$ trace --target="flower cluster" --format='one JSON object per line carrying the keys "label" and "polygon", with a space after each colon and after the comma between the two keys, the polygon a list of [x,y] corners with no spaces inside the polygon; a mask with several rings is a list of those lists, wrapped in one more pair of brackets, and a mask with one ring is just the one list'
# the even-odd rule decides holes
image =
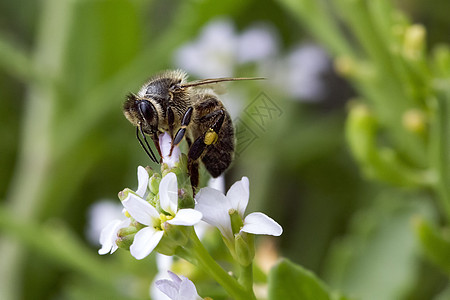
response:
{"label": "flower cluster", "polygon": [[138,173],[139,189],[135,192],[127,191],[127,196],[122,202],[125,210],[125,214],[130,217],[122,221],[118,220],[112,221],[102,232],[100,240],[102,247],[99,252],[100,254],[113,253],[117,248],[115,242],[118,237],[119,229],[128,227],[133,221],[139,224],[133,227],[138,231],[133,232],[134,238],[130,248],[131,255],[137,259],[141,259],[149,255],[161,240],[169,224],[171,225],[190,226],[197,224],[201,219],[202,215],[199,211],[188,208],[179,209],[178,204],[178,187],[176,175],[172,172],[169,173],[161,179],[159,186],[159,211],[151,204],[146,200],[149,192],[149,174],[143,167],[139,166]]}
{"label": "flower cluster", "polygon": [[[101,248],[99,254],[113,253],[119,248],[128,249],[134,258],[143,259],[155,250],[164,255],[177,255],[204,268],[235,298],[244,293],[249,293],[250,289],[244,287],[216,264],[201,243],[192,227],[202,220],[218,228],[227,247],[237,263],[243,268],[250,268],[255,255],[253,236],[259,234],[279,236],[282,232],[281,226],[265,214],[256,212],[245,216],[245,212],[249,199],[249,181],[246,176],[234,184],[225,195],[219,190],[209,187],[202,188],[193,199],[190,180],[185,180],[188,175],[185,155],[175,145],[170,158],[171,138],[166,132],[160,136],[162,159],[161,174],[139,165],[137,172],[138,178],[138,187],[136,191],[126,189],[118,194],[123,206],[124,220],[112,220],[102,231],[100,237]],[[172,280],[156,280],[155,285],[172,299],[199,299],[194,284],[186,278],[169,273]]]}

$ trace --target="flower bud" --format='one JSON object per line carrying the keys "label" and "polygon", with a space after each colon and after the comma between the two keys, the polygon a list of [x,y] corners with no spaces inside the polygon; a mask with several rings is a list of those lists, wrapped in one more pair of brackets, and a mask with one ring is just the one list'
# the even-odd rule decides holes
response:
{"label": "flower bud", "polygon": [[411,60],[418,60],[423,56],[423,52],[425,48],[425,43],[426,31],[423,25],[416,24],[407,28],[405,32],[403,48],[403,55],[407,58]]}
{"label": "flower bud", "polygon": [[145,169],[148,173],[149,175],[150,178],[154,173],[154,170],[149,166],[146,166]]}
{"label": "flower bud", "polygon": [[420,110],[418,109],[412,109],[405,112],[402,117],[402,123],[405,128],[406,129],[411,132],[418,134],[422,134],[425,132],[426,128],[426,117],[424,113]]}
{"label": "flower bud", "polygon": [[356,71],[356,63],[351,57],[347,56],[341,56],[337,58],[336,58],[334,62],[334,68],[338,74],[348,77],[355,75]]}
{"label": "flower bud", "polygon": [[238,260],[239,264],[243,266],[247,266],[251,264],[253,260],[255,253],[255,251],[253,243],[254,236],[252,234],[248,234],[244,232],[240,233],[235,235],[235,247],[236,259]]}
{"label": "flower bud", "polygon": [[153,173],[149,180],[149,189],[154,195],[158,194],[159,190],[159,186],[161,179],[161,175],[158,173]]}
{"label": "flower bud", "polygon": [[365,62],[361,61],[357,61],[353,58],[349,56],[341,56],[336,58],[334,62],[334,68],[337,73],[343,76],[352,78],[356,77],[360,78],[370,78],[374,77],[374,71],[373,67],[369,64]]}
{"label": "flower bud", "polygon": [[120,229],[117,234],[118,238],[116,239],[116,243],[118,247],[124,249],[129,250],[130,247],[134,240],[134,237],[137,232],[138,231],[136,227],[132,226],[128,226]]}
{"label": "flower bud", "polygon": [[122,201],[124,201],[127,197],[130,192],[131,192],[135,193],[131,190],[132,189],[126,188],[125,189],[119,192],[118,194],[118,198]]}
{"label": "flower bud", "polygon": [[366,105],[359,103],[352,103],[346,125],[346,134],[351,149],[358,160],[366,162],[369,158],[370,155],[375,149],[376,120]]}

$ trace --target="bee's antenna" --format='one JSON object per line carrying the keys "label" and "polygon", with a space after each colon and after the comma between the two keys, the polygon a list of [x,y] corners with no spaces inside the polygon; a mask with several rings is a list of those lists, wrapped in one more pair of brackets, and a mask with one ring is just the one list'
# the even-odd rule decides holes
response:
{"label": "bee's antenna", "polygon": [[[142,129],[142,127],[140,124],[139,127],[136,127],[136,136],[141,146],[152,161],[156,163],[159,163],[148,142]],[[139,131],[140,132],[145,142],[145,146],[141,139],[139,135]],[[147,145],[147,149],[146,147]]]}
{"label": "bee's antenna", "polygon": [[191,87],[196,86],[210,84],[228,81],[233,81],[252,80],[264,80],[267,78],[259,77],[244,77],[242,78],[218,78],[206,79],[195,81],[189,83],[181,84],[180,87],[181,88]]}

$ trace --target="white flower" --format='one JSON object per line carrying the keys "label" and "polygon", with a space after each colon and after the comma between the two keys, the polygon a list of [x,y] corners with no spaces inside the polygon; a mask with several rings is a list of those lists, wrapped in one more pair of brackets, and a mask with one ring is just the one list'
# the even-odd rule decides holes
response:
{"label": "white flower", "polygon": [[165,133],[159,135],[159,142],[162,156],[163,162],[167,164],[169,168],[173,168],[175,165],[179,160],[181,153],[181,152],[178,146],[174,146],[172,150],[172,153],[170,153],[172,145],[172,140],[170,136],[167,132],[163,132]]}
{"label": "white flower", "polygon": [[224,19],[219,19],[208,23],[203,29],[200,35],[196,41],[187,44],[181,47],[176,53],[175,59],[176,65],[196,76],[203,78],[208,78],[222,76],[232,76],[236,62],[236,47],[237,37],[234,31],[234,27],[230,20]]}
{"label": "white flower", "polygon": [[142,259],[149,255],[158,244],[162,238],[164,233],[164,222],[173,225],[191,226],[199,222],[202,218],[202,214],[194,209],[178,209],[178,188],[176,174],[170,173],[161,179],[159,188],[160,204],[161,208],[170,215],[161,214],[148,202],[133,193],[129,193],[127,197],[122,203],[130,215],[138,222],[146,226],[137,232],[130,248],[131,255],[138,259]]}
{"label": "white flower", "polygon": [[206,25],[203,29],[199,37],[194,41],[186,44],[176,51],[175,58],[175,64],[179,67],[200,78],[206,78],[232,76],[238,64],[250,63],[263,61],[276,54],[278,47],[275,35],[271,29],[265,24],[254,26],[240,34],[236,33],[233,23],[228,19],[216,19]]}
{"label": "white flower", "polygon": [[265,67],[274,80],[274,84],[290,94],[293,98],[305,101],[318,101],[322,99],[326,96],[326,86],[325,77],[328,73],[331,67],[331,61],[324,49],[314,44],[305,44],[296,47],[288,56],[280,60],[277,64],[273,65],[268,62]]}
{"label": "white flower", "polygon": [[263,24],[258,26],[253,26],[242,33],[239,37],[238,49],[237,56],[239,62],[242,63],[255,62],[262,61],[275,56],[278,51],[278,44],[276,40],[276,37],[272,30],[267,25]]}
{"label": "white flower", "polygon": [[110,222],[114,220],[123,218],[123,214],[122,212],[123,206],[118,201],[106,200],[101,200],[94,203],[89,207],[88,214],[88,224],[85,231],[86,236],[89,241],[94,245],[98,245],[100,235],[102,231]]}
{"label": "white flower", "polygon": [[[131,219],[127,218],[123,220],[117,219],[112,220],[105,226],[101,232],[99,241],[102,246],[98,253],[102,255],[109,253],[111,254],[117,250],[116,239],[118,238],[117,234],[120,229],[126,227],[130,225],[130,220]],[[149,180],[149,175],[147,171],[141,166],[139,166],[137,171],[138,179],[138,188],[135,193],[141,197],[145,199],[147,193]],[[123,208],[121,213],[124,213]]]}
{"label": "white flower", "polygon": [[102,255],[109,253],[111,254],[115,252],[118,248],[116,244],[117,234],[120,229],[126,227],[130,225],[130,219],[126,218],[128,219],[122,220],[117,219],[112,221],[105,226],[100,235],[100,244],[103,246],[98,251],[99,254]]}
{"label": "white flower", "polygon": [[282,231],[282,227],[276,222],[265,214],[259,212],[251,213],[244,218],[244,214],[249,200],[249,182],[247,177],[243,177],[242,179],[234,184],[225,195],[219,191],[212,188],[206,187],[200,190],[196,197],[197,204],[194,208],[203,214],[203,220],[208,223],[218,228],[224,237],[231,241],[234,240],[234,236],[231,225],[230,212],[237,211],[243,221],[243,225],[239,231],[255,234],[261,234],[277,236],[281,235]]}
{"label": "white flower", "polygon": [[166,279],[156,281],[156,287],[166,294],[170,299],[175,300],[193,300],[202,299],[197,293],[195,285],[187,278],[183,276],[178,276],[169,270],[168,272],[171,279],[172,280]]}

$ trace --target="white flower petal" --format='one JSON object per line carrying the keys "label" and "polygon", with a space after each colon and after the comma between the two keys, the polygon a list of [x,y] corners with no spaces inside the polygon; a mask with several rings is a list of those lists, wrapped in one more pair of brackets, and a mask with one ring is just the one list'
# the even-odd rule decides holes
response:
{"label": "white flower petal", "polygon": [[182,279],[178,294],[181,296],[181,299],[186,300],[193,300],[202,299],[198,294],[195,286],[194,283],[187,278],[183,276],[181,276],[181,280]]}
{"label": "white flower petal", "polygon": [[169,297],[170,299],[177,300],[199,300],[203,299],[198,295],[194,284],[187,278],[183,276],[178,277],[177,275],[170,271],[168,271],[169,275],[172,280],[165,279],[159,280],[155,282],[156,287]]}
{"label": "white flower petal", "polygon": [[107,254],[108,252],[112,251],[113,245],[115,245],[114,237],[116,236],[117,232],[116,228],[121,222],[121,220],[113,220],[105,226],[101,232],[100,237],[100,243],[103,247],[97,251],[101,255]]}
{"label": "white flower petal", "polygon": [[132,193],[129,193],[126,199],[122,202],[124,206],[128,212],[136,221],[140,223],[148,226],[152,225],[155,219],[159,220],[159,214],[153,206],[149,203],[141,198],[137,196]]}
{"label": "white flower petal", "polygon": [[181,154],[181,152],[178,146],[174,146],[173,151],[172,149],[172,153],[169,157],[171,146],[172,148],[172,139],[170,135],[166,132],[163,132],[165,133],[159,135],[159,140],[163,163],[165,163],[170,167],[168,168],[173,168],[178,161]]}
{"label": "white flower petal", "polygon": [[266,215],[259,212],[249,214],[244,221],[244,225],[241,230],[242,231],[254,234],[258,234],[278,236],[282,235],[282,227],[275,221]]}
{"label": "white flower petal", "polygon": [[173,271],[168,270],[167,272],[168,272],[170,278],[175,284],[177,288],[178,290],[181,284],[182,280],[179,276],[172,272]]}
{"label": "white flower petal", "polygon": [[164,157],[163,162],[167,164],[169,168],[173,168],[178,161],[179,161],[181,154],[181,150],[180,150],[178,145],[174,146],[174,147],[170,156]]}
{"label": "white flower petal", "polygon": [[220,192],[216,190],[211,188],[206,187],[201,189],[195,198],[197,202],[195,206],[195,210],[200,211],[203,215],[202,220],[216,227],[221,231],[222,235],[231,240],[233,237],[231,226],[230,217],[228,212],[231,206],[227,198]]}
{"label": "white flower petal", "polygon": [[101,255],[107,254],[108,252],[112,253],[116,251],[118,247],[115,242],[117,238],[117,232],[122,228],[129,226],[130,222],[128,218],[124,220],[114,220],[105,226],[100,235],[100,242],[103,247],[97,251]]}
{"label": "white flower petal", "polygon": [[175,274],[169,271],[168,271],[170,277],[171,277],[172,281],[167,279],[157,280],[155,283],[156,287],[169,297],[170,299],[177,300],[192,300],[203,299],[198,295],[194,284],[187,278],[183,276],[179,277]]}
{"label": "white flower petal", "polygon": [[[223,193],[225,192],[225,179],[223,174],[216,178],[211,177],[208,182],[207,186],[211,188],[213,188]],[[228,107],[230,106],[226,106],[227,108],[227,110],[229,110]]]}
{"label": "white flower petal", "polygon": [[158,280],[154,283],[157,288],[171,299],[178,299],[178,295],[179,287],[172,281],[168,279],[160,279],[162,280]]}
{"label": "white flower petal", "polygon": [[241,180],[236,182],[231,186],[226,195],[227,199],[231,202],[232,208],[236,209],[241,217],[243,217],[249,200],[249,182],[248,178],[244,176]]}
{"label": "white flower petal", "polygon": [[132,256],[139,260],[144,258],[149,255],[158,244],[162,237],[164,232],[159,230],[157,230],[152,227],[145,227],[137,232],[135,236],[134,240],[130,248],[130,252]]}
{"label": "white flower petal", "polygon": [[171,144],[171,139],[170,135],[166,132],[163,133],[158,136],[159,140],[159,141],[161,153],[163,157],[163,158],[169,155]]}
{"label": "white flower petal", "polygon": [[178,207],[178,193],[177,178],[175,173],[171,172],[162,178],[159,188],[160,202],[161,208],[172,215],[176,214]]}
{"label": "white flower petal", "polygon": [[202,213],[196,210],[192,209],[183,209],[179,210],[174,218],[166,222],[172,225],[192,226],[193,225],[197,224],[202,218]]}
{"label": "white flower petal", "polygon": [[135,193],[141,197],[145,197],[144,196],[146,192],[149,180],[149,175],[147,171],[144,167],[140,166],[139,165],[137,173],[138,177],[138,189]]}

